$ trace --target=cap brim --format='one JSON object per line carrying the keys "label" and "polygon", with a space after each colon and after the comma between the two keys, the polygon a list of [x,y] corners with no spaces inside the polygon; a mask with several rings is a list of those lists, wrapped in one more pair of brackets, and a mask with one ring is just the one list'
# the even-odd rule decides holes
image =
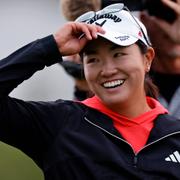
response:
{"label": "cap brim", "polygon": [[98,36],[102,37],[118,45],[123,46],[128,46],[133,44],[139,39],[137,38],[126,34],[120,33],[119,33],[111,31],[108,30],[107,32],[105,29],[105,34],[98,33]]}

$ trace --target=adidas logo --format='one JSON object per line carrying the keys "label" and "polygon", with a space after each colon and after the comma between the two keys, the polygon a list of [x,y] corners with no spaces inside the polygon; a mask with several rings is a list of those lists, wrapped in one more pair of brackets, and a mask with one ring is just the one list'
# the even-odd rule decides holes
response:
{"label": "adidas logo", "polygon": [[176,151],[174,152],[172,153],[174,154],[170,154],[167,158],[166,156],[165,161],[169,161],[177,163],[180,163],[180,153],[178,151]]}

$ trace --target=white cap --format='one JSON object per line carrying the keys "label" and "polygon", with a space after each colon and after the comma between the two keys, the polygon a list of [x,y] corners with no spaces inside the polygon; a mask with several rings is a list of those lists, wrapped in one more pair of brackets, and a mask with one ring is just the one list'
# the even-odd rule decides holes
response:
{"label": "white cap", "polygon": [[[92,17],[92,10],[91,13],[91,18],[83,22],[90,24],[94,24],[99,25],[105,30],[105,34],[98,33],[98,35],[112,42],[121,46],[127,46],[135,43],[136,41],[141,40],[145,45],[150,46],[150,42],[148,37],[146,28],[145,27],[142,22],[141,22],[128,11],[121,9],[123,10],[113,9],[108,9],[104,8],[104,9],[93,13],[95,14]],[[80,16],[77,20],[78,21],[84,17],[82,16],[88,17],[88,13],[84,13],[86,14]],[[122,6],[121,2],[120,4],[116,4],[116,6],[120,5]]]}

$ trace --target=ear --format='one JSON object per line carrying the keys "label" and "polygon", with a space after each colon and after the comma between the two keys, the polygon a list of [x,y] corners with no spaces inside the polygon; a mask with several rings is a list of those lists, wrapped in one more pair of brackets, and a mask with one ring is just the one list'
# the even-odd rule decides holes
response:
{"label": "ear", "polygon": [[148,72],[149,72],[151,65],[155,55],[155,52],[153,48],[152,47],[148,47],[147,52],[145,54],[145,71]]}

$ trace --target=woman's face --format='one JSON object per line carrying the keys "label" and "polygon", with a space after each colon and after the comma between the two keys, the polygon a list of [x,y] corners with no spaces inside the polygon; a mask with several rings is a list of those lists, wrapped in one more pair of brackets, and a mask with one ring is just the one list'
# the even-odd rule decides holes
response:
{"label": "woman's face", "polygon": [[106,105],[111,108],[116,107],[120,107],[127,106],[127,107],[135,102],[140,102],[141,98],[145,98],[144,86],[144,82],[145,74],[152,60],[152,55],[143,55],[140,50],[138,46],[135,44],[125,47],[119,46],[113,43],[102,38],[97,39],[92,41],[88,43],[84,49],[83,57],[84,67],[85,76],[90,88],[102,101]]}

